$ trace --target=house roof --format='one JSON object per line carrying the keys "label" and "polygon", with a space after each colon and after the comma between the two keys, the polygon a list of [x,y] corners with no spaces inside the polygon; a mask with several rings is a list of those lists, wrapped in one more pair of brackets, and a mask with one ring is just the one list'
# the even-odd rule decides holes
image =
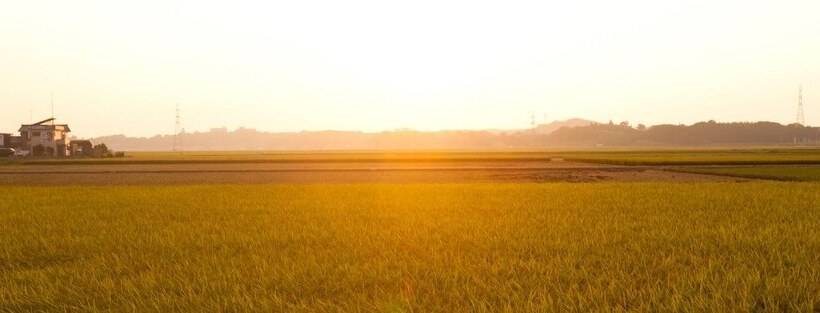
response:
{"label": "house roof", "polygon": [[67,132],[71,132],[71,131],[67,124],[42,125],[41,123],[36,123],[34,124],[23,124],[18,131],[22,131],[26,129],[27,128],[41,128],[52,129],[56,129],[61,126],[62,130],[63,130]]}
{"label": "house roof", "polygon": [[70,144],[91,144],[91,141],[89,140],[72,140],[71,139]]}
{"label": "house roof", "polygon": [[40,125],[44,123],[53,121],[56,119],[53,117],[46,119],[33,124],[31,125]]}

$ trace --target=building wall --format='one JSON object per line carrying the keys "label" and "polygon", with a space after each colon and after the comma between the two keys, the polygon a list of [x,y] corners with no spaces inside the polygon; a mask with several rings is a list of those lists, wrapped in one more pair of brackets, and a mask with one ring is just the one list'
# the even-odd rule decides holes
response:
{"label": "building wall", "polygon": [[19,136],[11,136],[8,138],[8,146],[13,148],[22,150],[23,142],[23,138]]}
{"label": "building wall", "polygon": [[68,137],[66,132],[61,126],[43,125],[34,125],[21,128],[21,135],[24,140],[24,145],[26,150],[33,151],[34,147],[39,145],[48,150],[49,148],[55,152],[51,156],[65,156],[69,155]]}

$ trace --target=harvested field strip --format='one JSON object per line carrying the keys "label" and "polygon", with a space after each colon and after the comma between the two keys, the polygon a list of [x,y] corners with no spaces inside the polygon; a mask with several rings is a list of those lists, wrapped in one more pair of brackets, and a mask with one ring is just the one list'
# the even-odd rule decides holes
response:
{"label": "harvested field strip", "polygon": [[476,158],[467,157],[463,158],[453,157],[429,158],[386,158],[370,157],[368,158],[318,158],[302,159],[298,158],[288,159],[178,159],[157,160],[137,159],[75,159],[53,160],[24,160],[7,162],[8,164],[31,165],[111,165],[134,164],[244,164],[277,163],[293,164],[304,163],[408,163],[431,162],[507,162],[511,161],[520,162],[551,162],[551,157],[527,157],[505,158],[494,158],[488,157],[484,158],[474,157]]}
{"label": "harvested field strip", "polygon": [[585,170],[537,170],[491,171],[486,170],[466,171],[382,171],[378,170],[350,172],[338,171],[318,172],[314,171],[294,172],[200,172],[175,173],[161,172],[67,174],[63,173],[19,174],[0,174],[0,185],[17,186],[21,185],[48,186],[75,185],[80,186],[137,185],[243,184],[314,184],[383,183],[400,184],[423,183],[532,183],[555,182],[701,182],[728,181],[741,181],[746,179],[703,174],[681,173],[653,170],[630,170],[618,171],[589,169]]}
{"label": "harvested field strip", "polygon": [[740,159],[713,159],[707,158],[699,159],[695,158],[691,159],[682,159],[678,160],[672,159],[666,159],[662,157],[650,158],[645,158],[641,157],[620,159],[618,158],[608,158],[604,157],[598,158],[582,158],[566,157],[565,161],[588,163],[634,166],[642,165],[655,166],[714,165],[811,165],[820,164],[820,159],[750,159],[746,160]]}
{"label": "harvested field strip", "polygon": [[5,163],[24,165],[67,165],[146,164],[269,164],[352,163],[412,163],[423,162],[458,163],[481,162],[549,162],[553,159],[561,159],[591,163],[623,165],[748,165],[785,164],[820,164],[820,150],[805,148],[774,148],[770,149],[687,149],[629,150],[623,149],[587,151],[556,151],[456,152],[399,152],[395,151],[343,152],[249,152],[245,151],[165,153],[161,152],[136,152],[128,153],[126,158],[112,159],[14,160],[4,160]]}
{"label": "harvested field strip", "polygon": [[820,149],[795,148],[793,149],[766,149],[710,150],[706,149],[698,150],[684,150],[610,151],[588,152],[560,152],[553,154],[553,157],[560,158],[570,161],[618,165],[651,165],[655,166],[664,165],[767,165],[790,164],[820,164]]}
{"label": "harvested field strip", "polygon": [[426,167],[424,168],[310,168],[302,169],[298,168],[272,169],[229,169],[175,170],[171,169],[153,170],[121,170],[117,169],[107,170],[95,170],[85,171],[75,170],[45,171],[41,170],[35,171],[0,171],[0,175],[7,174],[105,174],[130,173],[134,174],[145,173],[268,173],[291,172],[359,172],[423,172],[456,171],[482,171],[499,172],[509,171],[513,172],[530,171],[540,172],[543,171],[558,171],[562,172],[583,171],[631,172],[636,170],[631,168],[543,168],[521,167]]}

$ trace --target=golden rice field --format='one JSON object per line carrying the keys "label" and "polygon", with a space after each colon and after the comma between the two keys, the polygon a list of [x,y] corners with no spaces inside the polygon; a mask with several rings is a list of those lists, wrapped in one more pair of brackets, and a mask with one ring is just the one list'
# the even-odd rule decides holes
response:
{"label": "golden rice field", "polygon": [[820,301],[820,183],[749,182],[745,183],[647,183],[451,184],[338,184],[22,187],[4,186],[0,193],[0,311],[9,312],[819,312]]}

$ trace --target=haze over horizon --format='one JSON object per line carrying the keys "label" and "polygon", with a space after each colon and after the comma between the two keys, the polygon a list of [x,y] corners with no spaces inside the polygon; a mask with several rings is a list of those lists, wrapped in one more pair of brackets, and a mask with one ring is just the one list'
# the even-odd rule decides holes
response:
{"label": "haze over horizon", "polygon": [[515,129],[528,127],[531,112],[550,121],[577,117],[604,122],[628,120],[634,124],[689,123],[706,120],[795,122],[798,85],[803,84],[807,125],[820,125],[820,82],[819,2],[807,0],[765,1],[583,1],[552,3],[533,1],[422,1],[398,4],[381,1],[307,1],[280,3],[245,1],[226,3],[175,0],[128,3],[105,1],[34,1],[0,4],[0,70],[1,132],[14,132],[20,124],[50,116],[50,93],[54,94],[56,116],[80,137],[111,135],[148,136],[173,132],[175,103],[182,109],[184,129],[193,131],[225,126],[232,129],[242,126],[264,131],[339,130],[374,131],[407,128],[422,130],[463,129]]}

